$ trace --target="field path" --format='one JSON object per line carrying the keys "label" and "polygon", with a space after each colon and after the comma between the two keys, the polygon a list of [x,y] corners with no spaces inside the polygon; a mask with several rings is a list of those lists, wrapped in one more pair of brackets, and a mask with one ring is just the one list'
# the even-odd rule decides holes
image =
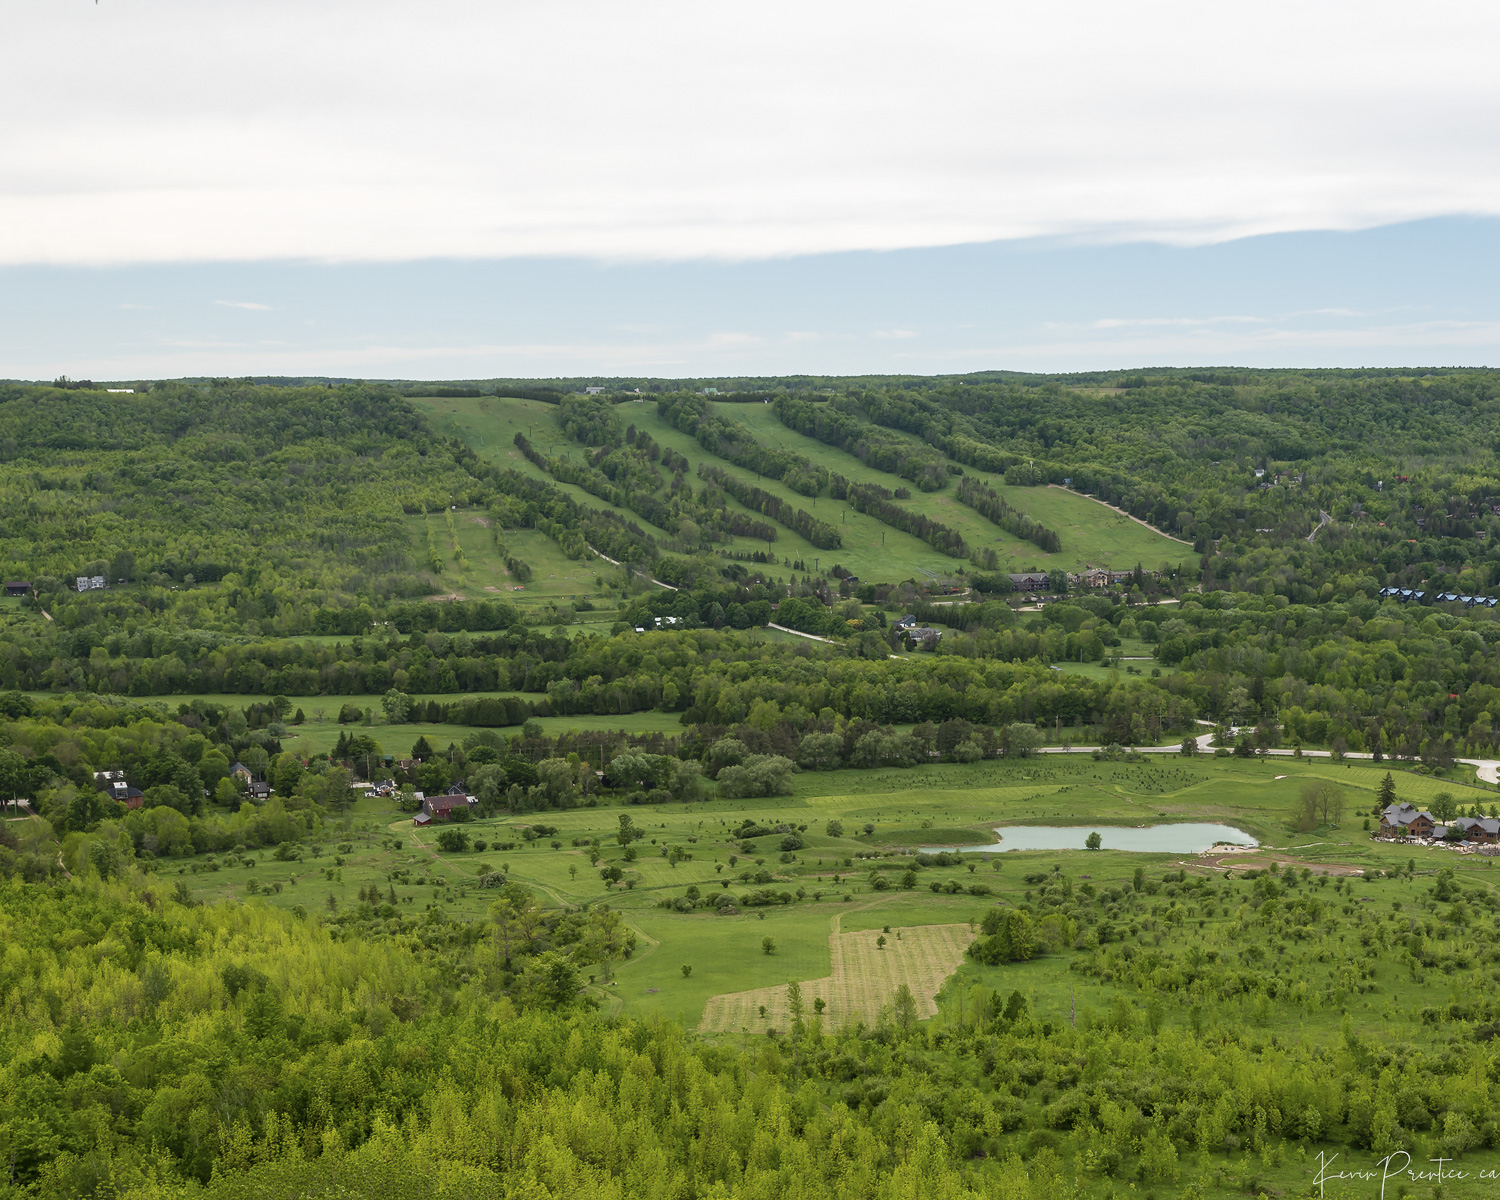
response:
{"label": "field path", "polygon": [[[647,580],[651,583],[668,590],[676,592],[680,590],[679,588],[656,579],[645,572],[640,571],[633,568],[628,568],[637,576]],[[589,550],[601,559],[615,566],[625,566],[620,561],[602,553],[590,545]]]}
{"label": "field path", "polygon": [[1172,536],[1143,520],[1116,506],[1066,487],[1056,484],[1048,484],[1047,486],[1075,495],[1099,504],[1126,517],[1130,520],[1167,539],[1191,547],[1192,543]]}
{"label": "field path", "polygon": [[[808,1017],[814,1015],[814,1000],[822,998],[827,1006],[823,1015],[831,1024],[857,1019],[873,1025],[901,983],[910,987],[921,1020],[937,1014],[936,994],[963,961],[965,950],[975,936],[968,923],[894,928],[888,936],[877,929],[844,934],[839,913],[832,918],[829,940],[831,975],[823,979],[799,982]],[[699,1027],[700,1033],[735,1032],[761,1027],[787,1029],[791,1020],[787,1005],[786,983],[710,997]],[[883,935],[887,942],[882,950],[877,942]]]}
{"label": "field path", "polygon": [[[768,621],[767,627],[786,633],[818,642],[833,645],[841,645],[845,644],[828,638],[803,632]],[[895,654],[888,654],[888,658],[899,660],[902,656]]]}

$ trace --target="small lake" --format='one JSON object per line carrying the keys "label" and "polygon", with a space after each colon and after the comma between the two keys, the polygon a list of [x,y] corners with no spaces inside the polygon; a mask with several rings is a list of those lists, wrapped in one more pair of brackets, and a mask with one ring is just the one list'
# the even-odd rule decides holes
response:
{"label": "small lake", "polygon": [[1002,839],[998,844],[956,847],[923,847],[926,852],[957,849],[967,853],[997,853],[1027,850],[1086,849],[1085,842],[1090,833],[1098,832],[1102,839],[1102,849],[1132,852],[1195,854],[1209,849],[1219,843],[1247,846],[1258,846],[1257,840],[1241,830],[1227,825],[1207,823],[1176,823],[1139,828],[1083,825],[1066,827],[1024,826],[997,827],[995,832]]}

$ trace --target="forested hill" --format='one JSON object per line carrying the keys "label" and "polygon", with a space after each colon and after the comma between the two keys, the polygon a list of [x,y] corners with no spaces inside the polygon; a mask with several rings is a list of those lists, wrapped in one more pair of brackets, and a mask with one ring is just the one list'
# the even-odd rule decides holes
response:
{"label": "forested hill", "polygon": [[296,389],[163,385],[145,394],[114,394],[84,389],[3,389],[0,394],[0,557],[7,579],[30,580],[39,594],[49,594],[81,574],[156,588],[234,580],[296,589],[304,602],[352,603],[355,598],[425,594],[402,513],[442,508],[473,482],[454,457],[429,435],[421,418],[387,390],[362,387]]}

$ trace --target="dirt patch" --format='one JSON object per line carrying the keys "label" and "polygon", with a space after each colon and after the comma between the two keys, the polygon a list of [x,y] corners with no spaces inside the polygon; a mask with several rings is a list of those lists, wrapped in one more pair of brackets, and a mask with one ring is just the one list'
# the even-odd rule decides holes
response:
{"label": "dirt patch", "polygon": [[[841,934],[836,916],[829,940],[832,973],[828,978],[800,982],[802,998],[811,1017],[816,998],[825,1000],[824,1020],[835,1025],[851,1018],[873,1023],[901,984],[906,984],[915,998],[919,1017],[924,1019],[937,1013],[936,994],[963,961],[964,952],[975,936],[967,923],[902,928],[887,935],[884,950],[878,946],[881,930]],[[700,1032],[730,1032],[767,1027],[785,1029],[790,1025],[785,984],[714,996],[707,1003],[699,1028]],[[766,1018],[760,1016],[760,1007],[765,1006]]]}
{"label": "dirt patch", "polygon": [[485,528],[490,528],[491,523],[488,518],[481,516],[473,516],[470,521],[476,525]]}
{"label": "dirt patch", "polygon": [[452,592],[452,593],[431,595],[426,597],[426,601],[435,603],[464,601],[467,598],[460,593]]}
{"label": "dirt patch", "polygon": [[500,587],[493,585],[485,585],[483,591],[495,593],[500,593],[503,591]]}

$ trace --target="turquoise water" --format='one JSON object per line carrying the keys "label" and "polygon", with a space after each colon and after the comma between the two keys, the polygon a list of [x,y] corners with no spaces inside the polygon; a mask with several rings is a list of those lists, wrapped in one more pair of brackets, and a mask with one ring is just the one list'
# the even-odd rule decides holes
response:
{"label": "turquoise water", "polygon": [[1249,846],[1259,845],[1256,839],[1234,827],[1209,823],[1179,823],[1136,828],[1085,825],[1066,827],[1029,826],[997,827],[995,832],[1001,839],[1000,844],[957,847],[923,847],[929,852],[945,849],[958,849],[965,852],[996,853],[1025,850],[1085,849],[1085,840],[1091,832],[1098,832],[1102,839],[1102,849],[1135,852],[1190,854],[1199,853],[1221,843]]}

